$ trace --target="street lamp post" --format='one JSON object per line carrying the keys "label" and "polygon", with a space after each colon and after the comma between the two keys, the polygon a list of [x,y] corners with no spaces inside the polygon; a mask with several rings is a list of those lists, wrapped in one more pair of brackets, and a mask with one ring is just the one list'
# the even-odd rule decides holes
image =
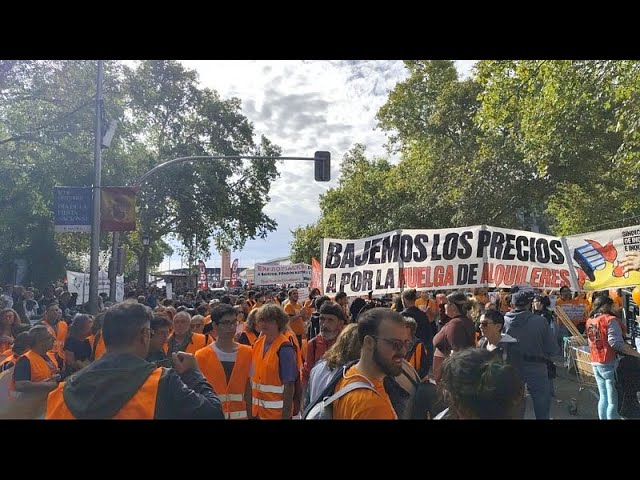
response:
{"label": "street lamp post", "polygon": [[148,258],[149,252],[150,236],[146,233],[144,233],[142,239],[143,248],[142,261],[140,267],[139,283],[138,287],[146,290],[147,278]]}
{"label": "street lamp post", "polygon": [[[316,151],[313,157],[275,157],[244,155],[220,156],[196,156],[182,157],[167,161],[151,169],[133,182],[134,186],[141,187],[144,182],[160,170],[179,163],[198,161],[205,161],[229,159],[268,160],[307,161],[314,161],[315,167],[314,169],[315,181],[324,182],[330,181],[331,163],[331,156],[330,152],[322,151]],[[144,252],[142,262],[145,265],[140,265],[138,285],[146,285],[146,277],[148,250],[148,244],[149,238],[145,235],[147,239],[147,243],[145,246],[143,237]],[[113,241],[113,256],[115,256],[118,246],[118,237],[114,234]],[[97,272],[96,274],[96,297],[97,295]],[[141,272],[145,275],[144,279],[141,279]],[[92,263],[93,261],[94,253],[92,249]],[[95,254],[97,266],[97,249]]]}
{"label": "street lamp post", "polygon": [[95,157],[93,195],[93,213],[91,233],[90,281],[89,292],[89,308],[91,314],[98,314],[98,278],[100,239],[100,235],[101,169],[102,126],[101,124],[102,110],[102,95],[103,61],[98,59],[97,68],[96,110],[95,151]]}

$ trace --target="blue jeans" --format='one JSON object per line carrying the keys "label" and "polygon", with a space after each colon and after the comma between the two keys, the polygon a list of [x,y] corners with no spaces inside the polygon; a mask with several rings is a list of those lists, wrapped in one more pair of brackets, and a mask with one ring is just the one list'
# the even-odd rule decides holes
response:
{"label": "blue jeans", "polygon": [[616,376],[615,374],[616,366],[614,361],[609,363],[592,363],[593,369],[599,392],[598,413],[600,419],[619,419],[618,410],[618,395],[616,387]]}
{"label": "blue jeans", "polygon": [[548,377],[547,366],[544,364],[526,362],[522,369],[522,379],[526,384],[532,399],[536,419],[549,419],[550,415],[551,401],[551,382]]}

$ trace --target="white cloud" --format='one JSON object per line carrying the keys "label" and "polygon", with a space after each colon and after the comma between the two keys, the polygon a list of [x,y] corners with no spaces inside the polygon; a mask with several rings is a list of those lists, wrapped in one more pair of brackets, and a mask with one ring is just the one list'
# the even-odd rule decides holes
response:
{"label": "white cloud", "polygon": [[[332,155],[332,181],[327,183],[313,182],[313,162],[286,162],[279,165],[280,177],[271,185],[271,201],[264,210],[278,222],[278,229],[265,240],[250,240],[241,252],[235,252],[232,257],[239,257],[241,266],[249,266],[256,262],[288,255],[291,238],[290,230],[316,221],[320,213],[318,202],[319,195],[336,184],[338,171],[343,155],[356,143],[365,143],[369,155],[384,155],[385,133],[376,128],[375,114],[385,102],[389,91],[407,76],[402,61],[367,60],[363,61],[209,61],[180,61],[187,67],[198,71],[202,86],[217,90],[223,98],[235,96],[241,99],[243,113],[254,123],[257,136],[263,134],[282,147],[283,156],[312,156],[315,150],[329,150]],[[455,61],[462,78],[468,76],[475,61]],[[213,251],[213,265],[219,266],[220,260],[218,253]],[[171,268],[179,265],[180,259],[175,255],[171,260]],[[160,269],[167,269],[169,261],[165,259]]]}

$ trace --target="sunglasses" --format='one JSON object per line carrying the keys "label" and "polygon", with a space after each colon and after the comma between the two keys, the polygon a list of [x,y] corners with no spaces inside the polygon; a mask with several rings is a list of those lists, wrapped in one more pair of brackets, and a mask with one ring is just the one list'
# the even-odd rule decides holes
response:
{"label": "sunglasses", "polygon": [[413,343],[411,340],[404,341],[397,339],[392,339],[384,338],[371,335],[376,340],[381,340],[388,344],[395,352],[399,352],[404,349],[409,350]]}
{"label": "sunglasses", "polygon": [[485,327],[491,324],[493,324],[492,322],[486,321],[482,321],[478,323],[482,326],[486,326]]}

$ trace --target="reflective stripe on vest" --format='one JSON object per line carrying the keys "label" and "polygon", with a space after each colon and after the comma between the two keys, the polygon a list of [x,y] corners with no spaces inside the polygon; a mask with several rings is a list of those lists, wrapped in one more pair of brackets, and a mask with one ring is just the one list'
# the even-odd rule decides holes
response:
{"label": "reflective stripe on vest", "polygon": [[225,414],[225,418],[228,419],[246,419],[247,417],[247,412],[248,411],[244,410],[243,411],[227,412]]}
{"label": "reflective stripe on vest", "polygon": [[284,404],[284,386],[279,374],[279,358],[278,353],[281,347],[286,344],[290,344],[289,339],[285,335],[281,334],[273,340],[265,355],[264,349],[266,338],[263,336],[259,337],[254,346],[253,351],[253,358],[254,374],[251,380],[252,388],[252,392],[253,416],[263,419],[280,419],[284,416],[282,411]]}
{"label": "reflective stripe on vest", "polygon": [[252,388],[262,392],[271,393],[277,393],[282,394],[284,391],[284,385],[271,385],[259,384],[252,381],[251,384],[252,384]]}
{"label": "reflective stripe on vest", "polygon": [[252,403],[261,407],[268,409],[282,409],[284,405],[284,403],[282,400],[278,401],[266,401],[261,399],[253,398]]}
{"label": "reflective stripe on vest", "polygon": [[243,401],[245,397],[241,394],[218,394],[218,396],[222,402],[229,402],[231,401],[236,402]]}

